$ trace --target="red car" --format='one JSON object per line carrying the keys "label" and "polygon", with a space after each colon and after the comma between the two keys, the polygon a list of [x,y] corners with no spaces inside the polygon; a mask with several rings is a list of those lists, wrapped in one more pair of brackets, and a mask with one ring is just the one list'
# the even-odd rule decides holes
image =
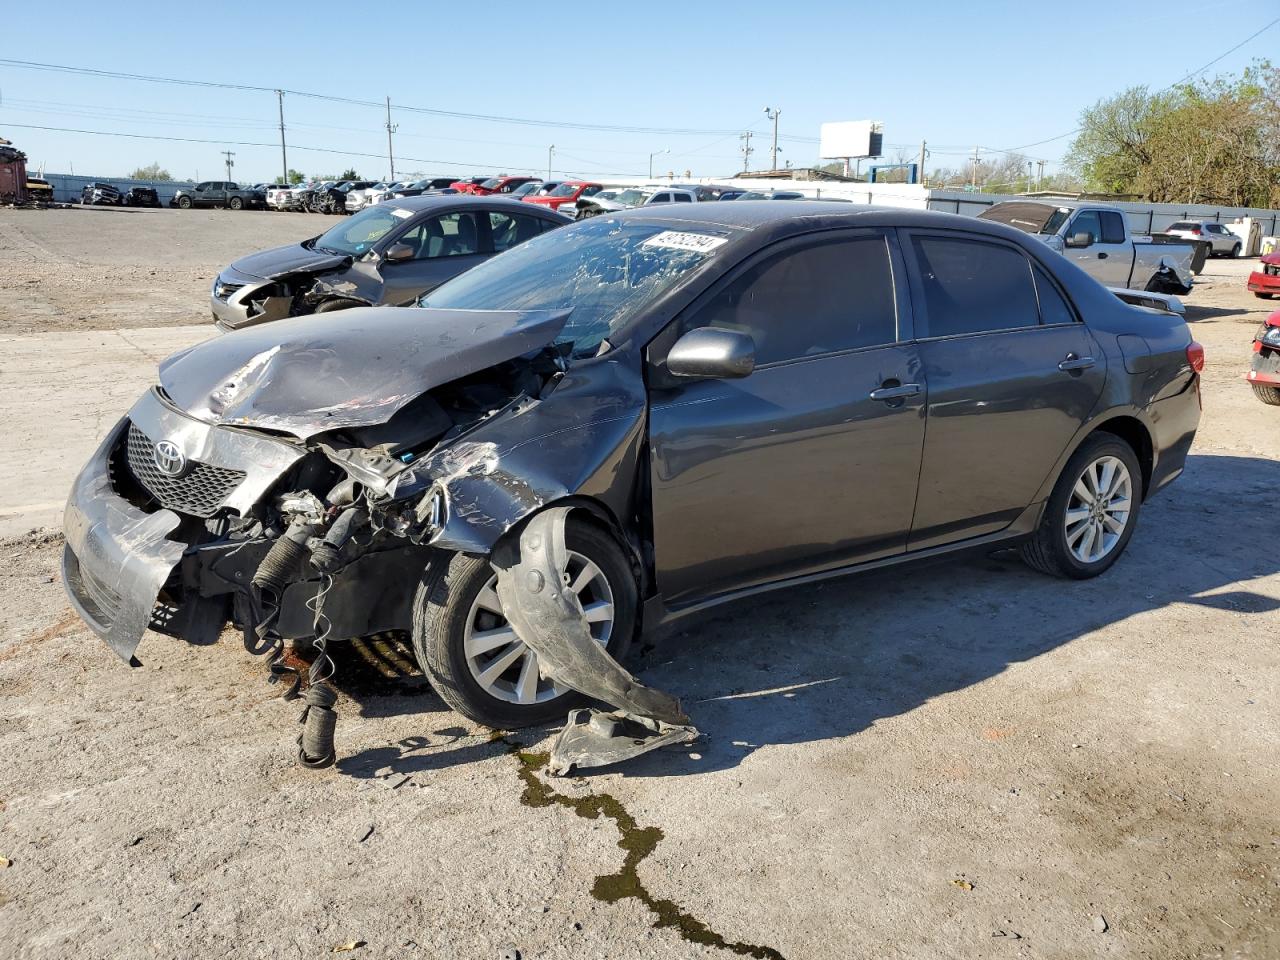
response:
{"label": "red car", "polygon": [[477,184],[473,184],[468,192],[480,196],[508,194],[524,184],[531,182],[540,182],[540,178],[528,176],[500,176],[488,178]]}
{"label": "red car", "polygon": [[522,198],[525,202],[547,206],[554,210],[559,211],[562,206],[568,206],[572,209],[580,197],[590,197],[604,189],[601,184],[575,180],[567,180],[547,194]]}
{"label": "red car", "polygon": [[1261,268],[1250,273],[1248,280],[1247,288],[1259,298],[1267,299],[1280,295],[1280,252],[1265,255],[1260,258]]}
{"label": "red car", "polygon": [[469,178],[465,178],[450,184],[450,188],[456,190],[460,193],[469,194],[474,194],[475,188],[486,181],[492,178],[486,177],[473,177]]}
{"label": "red car", "polygon": [[1280,310],[1271,314],[1255,334],[1253,345],[1253,357],[1250,370],[1244,378],[1250,383],[1256,396],[1266,404],[1280,406]]}

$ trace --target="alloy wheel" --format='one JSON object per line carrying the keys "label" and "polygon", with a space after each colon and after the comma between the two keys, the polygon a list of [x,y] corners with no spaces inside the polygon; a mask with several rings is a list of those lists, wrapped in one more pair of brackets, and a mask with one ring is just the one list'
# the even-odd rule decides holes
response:
{"label": "alloy wheel", "polygon": [[[464,636],[464,655],[473,679],[487,695],[506,702],[523,705],[543,703],[570,692],[568,688],[558,686],[540,673],[538,655],[520,640],[504,615],[497,591],[496,573],[479,592],[468,614]],[[576,594],[583,608],[592,637],[604,647],[610,642],[614,623],[614,596],[607,579],[598,565],[580,553],[570,551],[567,567],[562,576],[564,584]]]}
{"label": "alloy wheel", "polygon": [[1064,530],[1068,549],[1077,561],[1087,564],[1097,563],[1112,552],[1123,535],[1128,523],[1132,504],[1133,486],[1129,469],[1122,460],[1113,456],[1103,456],[1088,464],[1077,479],[1071,492],[1064,518]]}

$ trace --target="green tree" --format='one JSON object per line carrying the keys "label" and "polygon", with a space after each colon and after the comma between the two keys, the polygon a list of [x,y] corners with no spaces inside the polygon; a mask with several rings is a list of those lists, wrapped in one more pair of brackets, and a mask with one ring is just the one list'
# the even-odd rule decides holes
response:
{"label": "green tree", "polygon": [[1154,202],[1217,203],[1241,206],[1267,206],[1280,200],[1280,123],[1275,116],[1280,101],[1280,74],[1263,61],[1236,77],[1220,77],[1152,93],[1144,87],[1130,88],[1083,111],[1080,130],[1070,149],[1067,162],[1092,191],[1135,195]]}
{"label": "green tree", "polygon": [[347,168],[337,179],[341,181],[352,180],[360,180],[361,178],[354,168]]}
{"label": "green tree", "polygon": [[288,183],[295,186],[303,183],[306,179],[305,175],[300,171],[290,168],[288,171]]}
{"label": "green tree", "polygon": [[147,166],[135,169],[130,175],[130,179],[136,179],[160,181],[170,181],[173,179],[169,171],[161,168],[157,161]]}

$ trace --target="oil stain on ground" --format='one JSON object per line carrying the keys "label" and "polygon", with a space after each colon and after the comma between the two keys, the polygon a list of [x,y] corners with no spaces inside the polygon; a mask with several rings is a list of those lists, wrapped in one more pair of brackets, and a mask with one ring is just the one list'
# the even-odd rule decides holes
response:
{"label": "oil stain on ground", "polygon": [[536,771],[547,764],[547,754],[516,751],[519,775],[524,785],[521,803],[536,808],[554,806],[566,807],[580,817],[593,820],[603,817],[613,820],[620,834],[618,845],[625,853],[624,864],[618,873],[596,877],[592,892],[593,897],[602,902],[615,903],[632,898],[645,905],[655,917],[654,927],[674,929],[687,941],[718,948],[761,960],[784,960],[783,955],[773,948],[729,941],[696,918],[683,912],[674,901],[654,897],[645,887],[638,876],[638,866],[655,848],[664,835],[658,827],[641,827],[617,799],[607,794],[591,794],[578,799],[559,793],[537,775]]}

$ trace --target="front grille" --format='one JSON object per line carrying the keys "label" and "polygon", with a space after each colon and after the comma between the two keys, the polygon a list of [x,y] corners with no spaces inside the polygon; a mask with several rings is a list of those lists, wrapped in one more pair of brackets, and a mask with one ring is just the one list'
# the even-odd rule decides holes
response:
{"label": "front grille", "polygon": [[245,472],[201,463],[191,463],[186,473],[179,477],[170,477],[160,472],[153,458],[154,443],[141,430],[131,423],[128,430],[126,446],[126,457],[129,470],[140,485],[164,507],[179,513],[205,518],[212,517],[246,476]]}
{"label": "front grille", "polygon": [[214,288],[214,294],[216,298],[223,302],[227,302],[236,292],[243,288],[244,284],[227,283],[219,279]]}

